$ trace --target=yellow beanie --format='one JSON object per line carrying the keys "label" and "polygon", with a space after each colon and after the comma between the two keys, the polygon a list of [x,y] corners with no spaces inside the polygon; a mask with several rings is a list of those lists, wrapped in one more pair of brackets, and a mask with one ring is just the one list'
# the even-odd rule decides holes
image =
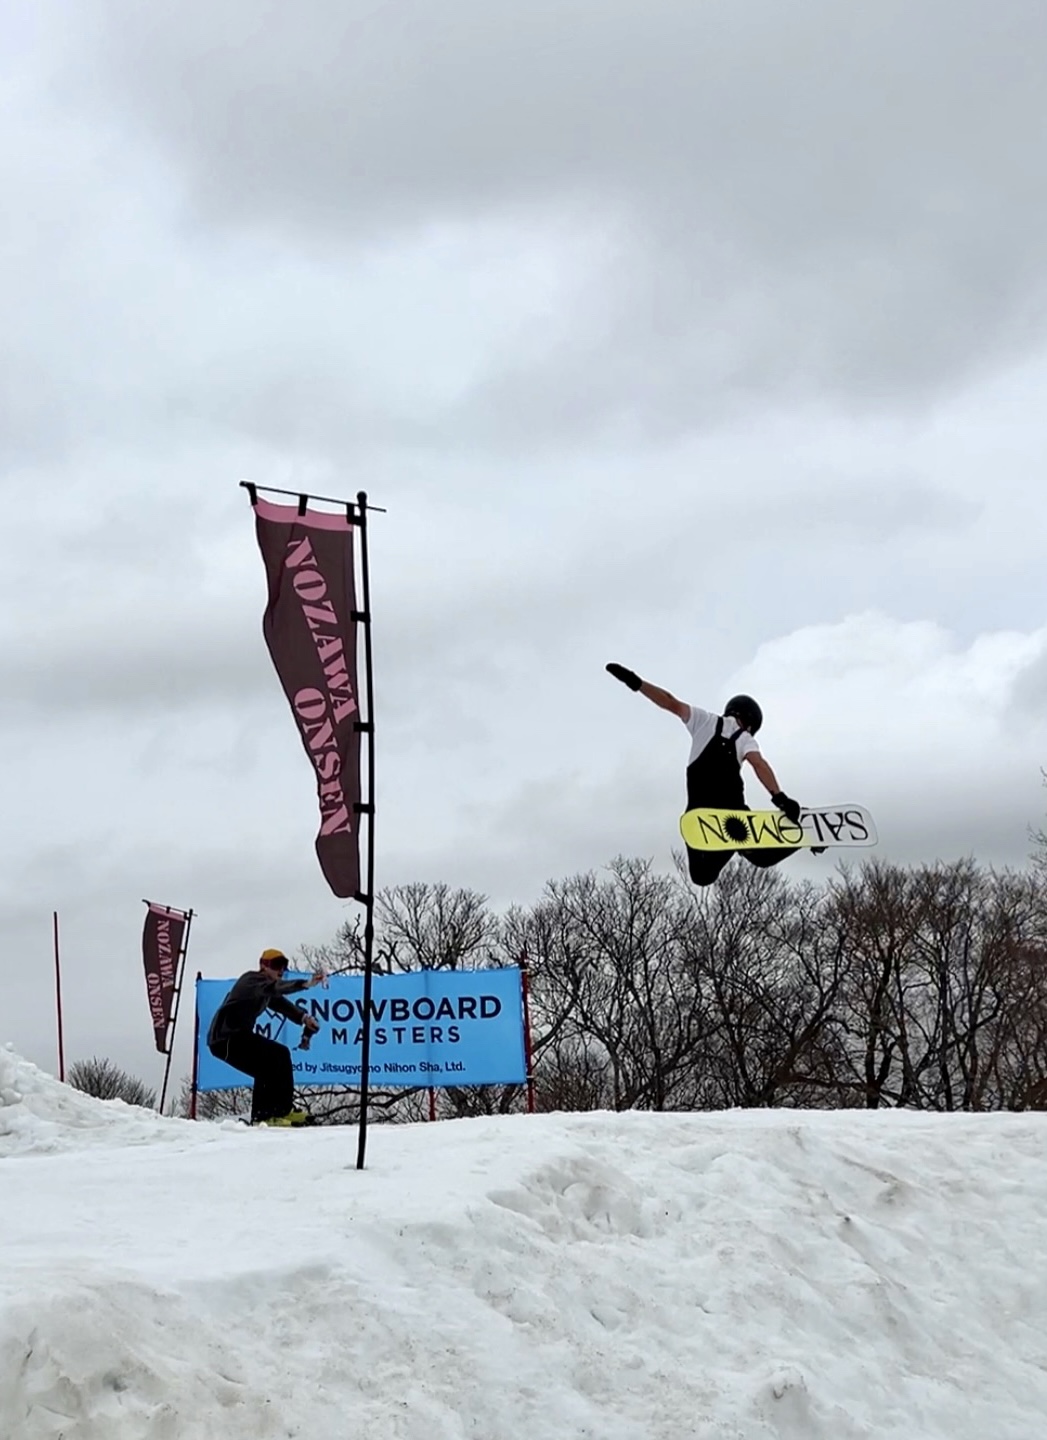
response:
{"label": "yellow beanie", "polygon": [[280,949],[268,948],[261,952],[260,961],[269,962],[276,960],[282,960],[287,962],[287,957]]}

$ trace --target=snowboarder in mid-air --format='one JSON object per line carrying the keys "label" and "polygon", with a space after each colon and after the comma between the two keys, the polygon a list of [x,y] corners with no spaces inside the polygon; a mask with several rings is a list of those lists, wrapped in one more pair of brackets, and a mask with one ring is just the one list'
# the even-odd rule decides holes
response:
{"label": "snowboarder in mid-air", "polygon": [[[616,663],[608,663],[606,670],[630,689],[640,693],[661,708],[677,715],[684,722],[693,740],[686,772],[688,810],[705,808],[746,809],[741,764],[750,763],[777,808],[796,824],[802,812],[799,803],[785,794],[754,738],[762,724],[762,709],[749,695],[736,695],[728,701],[721,716],[675,698],[669,691],[642,680],[632,671]],[[712,885],[736,852],[701,851],[687,846],[690,879],[698,886]],[[738,851],[748,863],[763,868],[775,865],[796,852],[796,847]]]}

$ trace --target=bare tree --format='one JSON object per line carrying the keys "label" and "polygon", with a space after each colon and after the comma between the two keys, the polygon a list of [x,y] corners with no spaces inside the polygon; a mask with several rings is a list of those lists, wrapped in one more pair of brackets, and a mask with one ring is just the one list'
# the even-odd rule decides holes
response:
{"label": "bare tree", "polygon": [[[380,890],[375,899],[374,971],[379,974],[403,974],[425,969],[479,969],[503,963],[499,921],[487,908],[486,897],[472,890],[419,882]],[[301,948],[305,964],[325,969],[329,974],[360,973],[365,963],[363,926],[358,914],[340,928],[330,945]],[[520,1086],[465,1089],[458,1087],[442,1090],[437,1097],[436,1112],[446,1115],[501,1113],[516,1106],[523,1092]],[[428,1087],[388,1090],[371,1088],[368,1102],[373,1119],[402,1122],[421,1120],[429,1115],[430,1099]],[[354,1088],[308,1088],[303,1095],[312,1114],[322,1123],[355,1123],[359,1113],[358,1091]]]}
{"label": "bare tree", "polygon": [[102,1100],[120,1099],[129,1104],[150,1108],[156,1108],[156,1092],[148,1087],[140,1080],[123,1070],[108,1058],[93,1057],[88,1060],[77,1061],[71,1064],[68,1071],[68,1083],[74,1088]]}
{"label": "bare tree", "polygon": [[498,939],[498,921],[487,908],[486,897],[469,889],[453,889],[445,884],[412,883],[380,891],[376,899],[376,920],[388,968],[395,970],[482,968],[491,963]]}
{"label": "bare tree", "polygon": [[910,970],[912,937],[918,923],[913,911],[909,874],[900,868],[873,860],[855,871],[845,870],[829,887],[828,914],[845,947],[848,960],[841,999],[841,1027],[846,1039],[840,1083],[861,1096],[867,1108],[917,1103],[917,1077],[918,1065],[911,1050],[911,1011],[920,1009],[912,996],[913,985]]}
{"label": "bare tree", "polygon": [[1036,1054],[1038,1017],[1044,1005],[1042,972],[1037,974],[1029,959],[1043,939],[1044,883],[1036,874],[986,871],[969,859],[910,869],[873,862],[833,885],[830,912],[844,939],[848,959],[842,1021],[847,1040],[840,1080],[863,1093],[867,1106],[892,1105],[944,1110],[992,1108],[1018,1103],[1023,1086],[1013,1067],[1016,1045]]}
{"label": "bare tree", "polygon": [[[197,1119],[204,1120],[219,1120],[225,1118],[247,1118],[250,1114],[252,1094],[251,1087],[244,1086],[214,1091],[197,1091],[195,1112]],[[187,1076],[182,1079],[173,1113],[183,1118],[189,1118],[193,1112],[191,1078]]]}
{"label": "bare tree", "polygon": [[[487,908],[486,897],[474,891],[424,881],[380,890],[375,898],[375,935],[373,960],[376,973],[401,973],[423,969],[481,968],[491,963],[498,946],[499,921]],[[363,927],[359,913],[341,926],[332,942],[323,946],[301,946],[301,955],[309,968],[321,967],[331,974],[361,971],[365,963]]]}
{"label": "bare tree", "polygon": [[591,1111],[606,1107],[609,1087],[609,1070],[606,1054],[600,1044],[581,1034],[552,1041],[535,1062],[535,1107],[542,1112]]}
{"label": "bare tree", "polygon": [[971,1108],[1047,1109],[1047,875],[1006,872],[993,878],[992,904],[986,915],[985,944],[987,980],[993,1012],[991,1023],[981,1029],[979,1050],[971,1067]]}
{"label": "bare tree", "polygon": [[706,1038],[701,1057],[701,1086],[693,1102],[707,1107],[839,1103],[837,1076],[840,1045],[834,1021],[843,977],[842,946],[838,935],[824,923],[822,894],[809,885],[791,886],[779,872],[734,866],[714,887],[691,892],[692,919],[686,930],[688,962],[696,991],[705,996]]}
{"label": "bare tree", "polygon": [[[532,1070],[539,1109],[697,1109],[736,1106],[904,1106],[931,1109],[1047,1108],[1047,859],[1025,872],[988,872],[971,860],[911,868],[875,861],[841,872],[824,890],[791,881],[783,872],[731,866],[714,887],[695,889],[682,875],[657,874],[649,861],[619,857],[601,875],[591,872],[549,882],[537,903],[494,916],[482,894],[441,884],[410,884],[382,891],[376,900],[375,963],[381,974],[526,963],[531,982]],[[391,1122],[442,1116],[496,1115],[522,1109],[527,1091],[516,1086],[372,1091],[374,1118]],[[359,972],[364,960],[361,920],[356,916],[325,946],[302,950],[307,962],[337,973]],[[358,1117],[358,1090],[310,1087],[300,1095],[325,1123],[354,1123]],[[222,1113],[226,1102],[206,1101],[209,1113]]]}
{"label": "bare tree", "polygon": [[[1031,856],[1032,863],[1037,872],[1047,879],[1047,828],[1041,827],[1031,833],[1034,846]],[[1047,771],[1041,769],[1041,777],[1043,784],[1047,787]]]}
{"label": "bare tree", "polygon": [[1007,1013],[1014,1004],[1014,956],[1030,937],[1029,924],[1036,912],[1038,887],[1033,877],[983,871],[971,859],[948,864],[923,867],[912,876],[913,896],[920,918],[913,936],[914,966],[924,977],[927,1048],[934,1058],[920,1078],[922,1101],[928,1108],[969,1110],[999,1104],[990,1097],[988,1063],[996,1056],[1008,1028]]}
{"label": "bare tree", "polygon": [[590,1099],[613,1108],[672,1108],[680,1103],[680,1086],[690,1085],[702,1025],[694,990],[684,964],[679,935],[687,917],[678,881],[652,872],[650,862],[617,858],[608,868],[608,879],[600,880],[591,872],[547,884],[545,895],[525,920],[516,917],[515,940],[524,943],[533,977],[536,1064],[545,1084],[555,1056],[562,1056]]}

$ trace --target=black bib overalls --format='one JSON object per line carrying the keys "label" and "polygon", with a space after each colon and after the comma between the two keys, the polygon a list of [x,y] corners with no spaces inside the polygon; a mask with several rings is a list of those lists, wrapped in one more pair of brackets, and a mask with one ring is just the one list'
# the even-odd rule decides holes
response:
{"label": "black bib overalls", "polygon": [[[730,736],[724,736],[724,717],[718,717],[715,734],[696,758],[687,766],[687,808],[746,808],[742,775],[735,742],[741,727],[734,728]],[[702,887],[714,882],[735,853],[740,853],[747,862],[758,868],[767,868],[779,863],[797,850],[792,848],[739,851],[700,851],[687,847],[688,868],[692,882]]]}

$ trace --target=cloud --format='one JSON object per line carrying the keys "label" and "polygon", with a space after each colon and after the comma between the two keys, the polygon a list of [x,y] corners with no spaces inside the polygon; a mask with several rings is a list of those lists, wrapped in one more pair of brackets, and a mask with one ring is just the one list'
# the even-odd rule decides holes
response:
{"label": "cloud", "polygon": [[970,2],[881,6],[843,23],[828,4],[718,11],[683,3],[536,5],[493,24],[484,6],[458,0],[446,18],[413,3],[404,10],[315,0],[291,9],[238,3],[132,8],[87,0],[74,19],[41,0],[38,47],[13,61],[6,113],[24,142],[0,152],[16,264],[0,280],[6,320],[0,343],[0,463],[19,466],[122,447],[141,457],[161,431],[167,445],[251,445],[282,467],[371,472],[381,482],[439,484],[467,458],[525,457],[560,466],[567,455],[645,451],[744,426],[770,403],[907,416],[1042,349],[1046,314],[1037,143],[1047,101],[1023,59],[1041,42],[1041,10],[1018,0],[1004,24]]}
{"label": "cloud", "polygon": [[507,432],[527,412],[530,432],[598,432],[612,422],[670,435],[762,394],[833,394],[850,406],[912,405],[1043,343],[1047,264],[1037,238],[1047,220],[1047,198],[1037,181],[1047,97],[1032,59],[1047,41],[1047,16],[1030,0],[993,12],[971,0],[892,0],[854,14],[824,0],[712,9],[672,0],[637,7],[623,0],[540,0],[510,14],[474,0],[439,9],[414,0],[393,8],[315,0],[290,8],[239,0],[134,9],[94,0],[94,77],[78,42],[76,91],[106,115],[114,105],[160,148],[202,225],[291,236],[298,246],[370,245],[486,222],[573,232],[575,283],[550,321],[544,354],[493,356],[464,405]]}
{"label": "cloud", "polygon": [[983,633],[964,645],[942,625],[931,621],[905,622],[881,612],[865,612],[834,625],[812,626],[764,645],[736,679],[762,697],[768,717],[765,743],[789,788],[828,803],[856,798],[882,817],[881,842],[886,855],[906,859],[991,854],[1008,863],[1021,864],[1028,851],[1028,828],[1040,811],[1039,768],[1047,751],[1047,713],[1015,726],[1013,693],[1030,666],[1040,664],[1047,642],[1047,628]]}
{"label": "cloud", "polygon": [[[76,1053],[126,1032],[124,1058],[148,1078],[150,1035],[138,954],[141,897],[197,909],[195,966],[210,974],[236,973],[264,945],[326,941],[351,910],[327,895],[312,852],[316,821],[313,779],[274,684],[271,702],[253,708],[249,731],[181,707],[159,733],[145,710],[134,726],[68,712],[64,730],[34,746],[30,731],[6,730],[7,754],[22,756],[18,787],[9,793],[0,910],[12,950],[24,960],[10,998],[34,1055],[49,1063],[47,970],[50,909],[60,908],[68,948],[70,1017],[75,1016]],[[498,906],[536,901],[546,879],[603,866],[617,854],[648,856],[667,870],[677,849],[688,736],[678,721],[612,683],[597,666],[568,670],[558,663],[548,673],[510,668],[472,685],[445,684],[433,693],[405,691],[379,728],[378,884],[440,880],[481,890]],[[970,854],[999,863],[1023,864],[1044,806],[1039,772],[1047,749],[1047,722],[1013,724],[1012,688],[1044,652],[1047,630],[991,632],[964,643],[935,621],[907,622],[883,612],[865,612],[835,624],[805,627],[762,644],[746,665],[675,686],[685,699],[714,707],[735,688],[757,693],[768,717],[760,739],[784,786],[806,803],[863,802],[879,821],[879,857],[906,864]],[[823,878],[836,860],[790,862],[793,877]]]}
{"label": "cloud", "polygon": [[1047,709],[1047,638],[1042,637],[1038,648],[1024,658],[1024,662],[1015,671],[1011,684],[1010,701],[1019,723],[1042,725]]}
{"label": "cloud", "polygon": [[[759,696],[767,716],[760,740],[783,785],[807,804],[860,803],[873,810],[880,828],[879,855],[900,864],[969,855],[1021,866],[1029,851],[1028,828],[1041,813],[1040,767],[1047,752],[1047,716],[1020,728],[1012,725],[1012,687],[1047,644],[1047,629],[986,633],[965,644],[935,621],[904,621],[883,612],[864,612],[832,624],[805,627],[760,645],[746,666],[671,687],[682,699],[716,709],[732,691],[746,690]],[[500,902],[536,893],[546,878],[603,865],[618,853],[646,855],[665,867],[679,842],[677,823],[683,804],[688,738],[680,722],[596,674],[558,685],[557,704],[550,710],[527,686],[503,679],[499,727],[449,766],[420,775],[442,838],[410,836],[410,801],[417,788],[388,783],[386,822],[399,839],[399,865],[426,878],[447,879],[446,865]],[[757,780],[747,778],[750,803],[768,803]],[[804,857],[799,872],[816,878],[827,870]],[[514,759],[509,771],[498,762],[507,749]],[[671,677],[646,671],[657,684]]]}
{"label": "cloud", "polygon": [[[383,504],[371,528],[377,707],[379,884],[436,878],[527,904],[548,877],[601,866],[619,851],[672,863],[687,743],[681,726],[613,684],[602,665],[616,658],[690,699],[714,706],[741,687],[765,701],[767,754],[800,799],[864,801],[880,820],[882,856],[912,861],[972,852],[987,861],[1021,863],[1042,813],[1044,422],[1043,90],[1036,67],[1047,17],[1024,0],[997,14],[967,0],[884,4],[846,13],[828,2],[740,7],[582,0],[509,7],[215,1],[168,7],[16,0],[0,14],[0,176],[7,201],[0,282],[0,473],[7,521],[0,536],[0,750],[5,796],[0,914],[18,970],[17,1016],[49,1052],[49,916],[57,904],[69,936],[70,1004],[87,1034],[150,1046],[138,947],[142,895],[199,909],[198,962],[209,973],[234,973],[262,945],[326,940],[347,912],[326,893],[313,855],[316,785],[259,634],[265,586],[240,479]],[[795,861],[794,875],[826,874],[830,862]]]}
{"label": "cloud", "polygon": [[[176,13],[101,2],[91,6],[108,50],[96,58],[152,127],[187,164],[198,195],[229,219],[252,213],[322,226],[333,221],[364,229],[401,214],[416,224],[522,196],[576,192],[580,179],[614,193],[642,191],[668,210],[721,211],[773,255],[801,250],[820,231],[824,248],[886,210],[904,220],[921,198],[947,224],[966,201],[969,179],[1006,190],[1032,148],[1013,154],[1001,175],[997,143],[1023,115],[1042,115],[1043,97],[1030,56],[1044,36],[1043,10],[1025,0],[997,16],[972,3],[886,3],[856,16],[810,0],[785,10],[768,0],[740,12],[698,11],[679,0],[657,0],[640,12],[624,0],[542,0],[511,16],[473,0],[441,12],[414,0],[389,11],[357,3],[309,0],[295,9],[230,0],[214,5],[191,0]],[[964,149],[952,127],[955,120],[983,133],[978,149]],[[931,198],[918,191],[929,170],[935,185]],[[900,154],[908,161],[900,175],[892,166]]]}

